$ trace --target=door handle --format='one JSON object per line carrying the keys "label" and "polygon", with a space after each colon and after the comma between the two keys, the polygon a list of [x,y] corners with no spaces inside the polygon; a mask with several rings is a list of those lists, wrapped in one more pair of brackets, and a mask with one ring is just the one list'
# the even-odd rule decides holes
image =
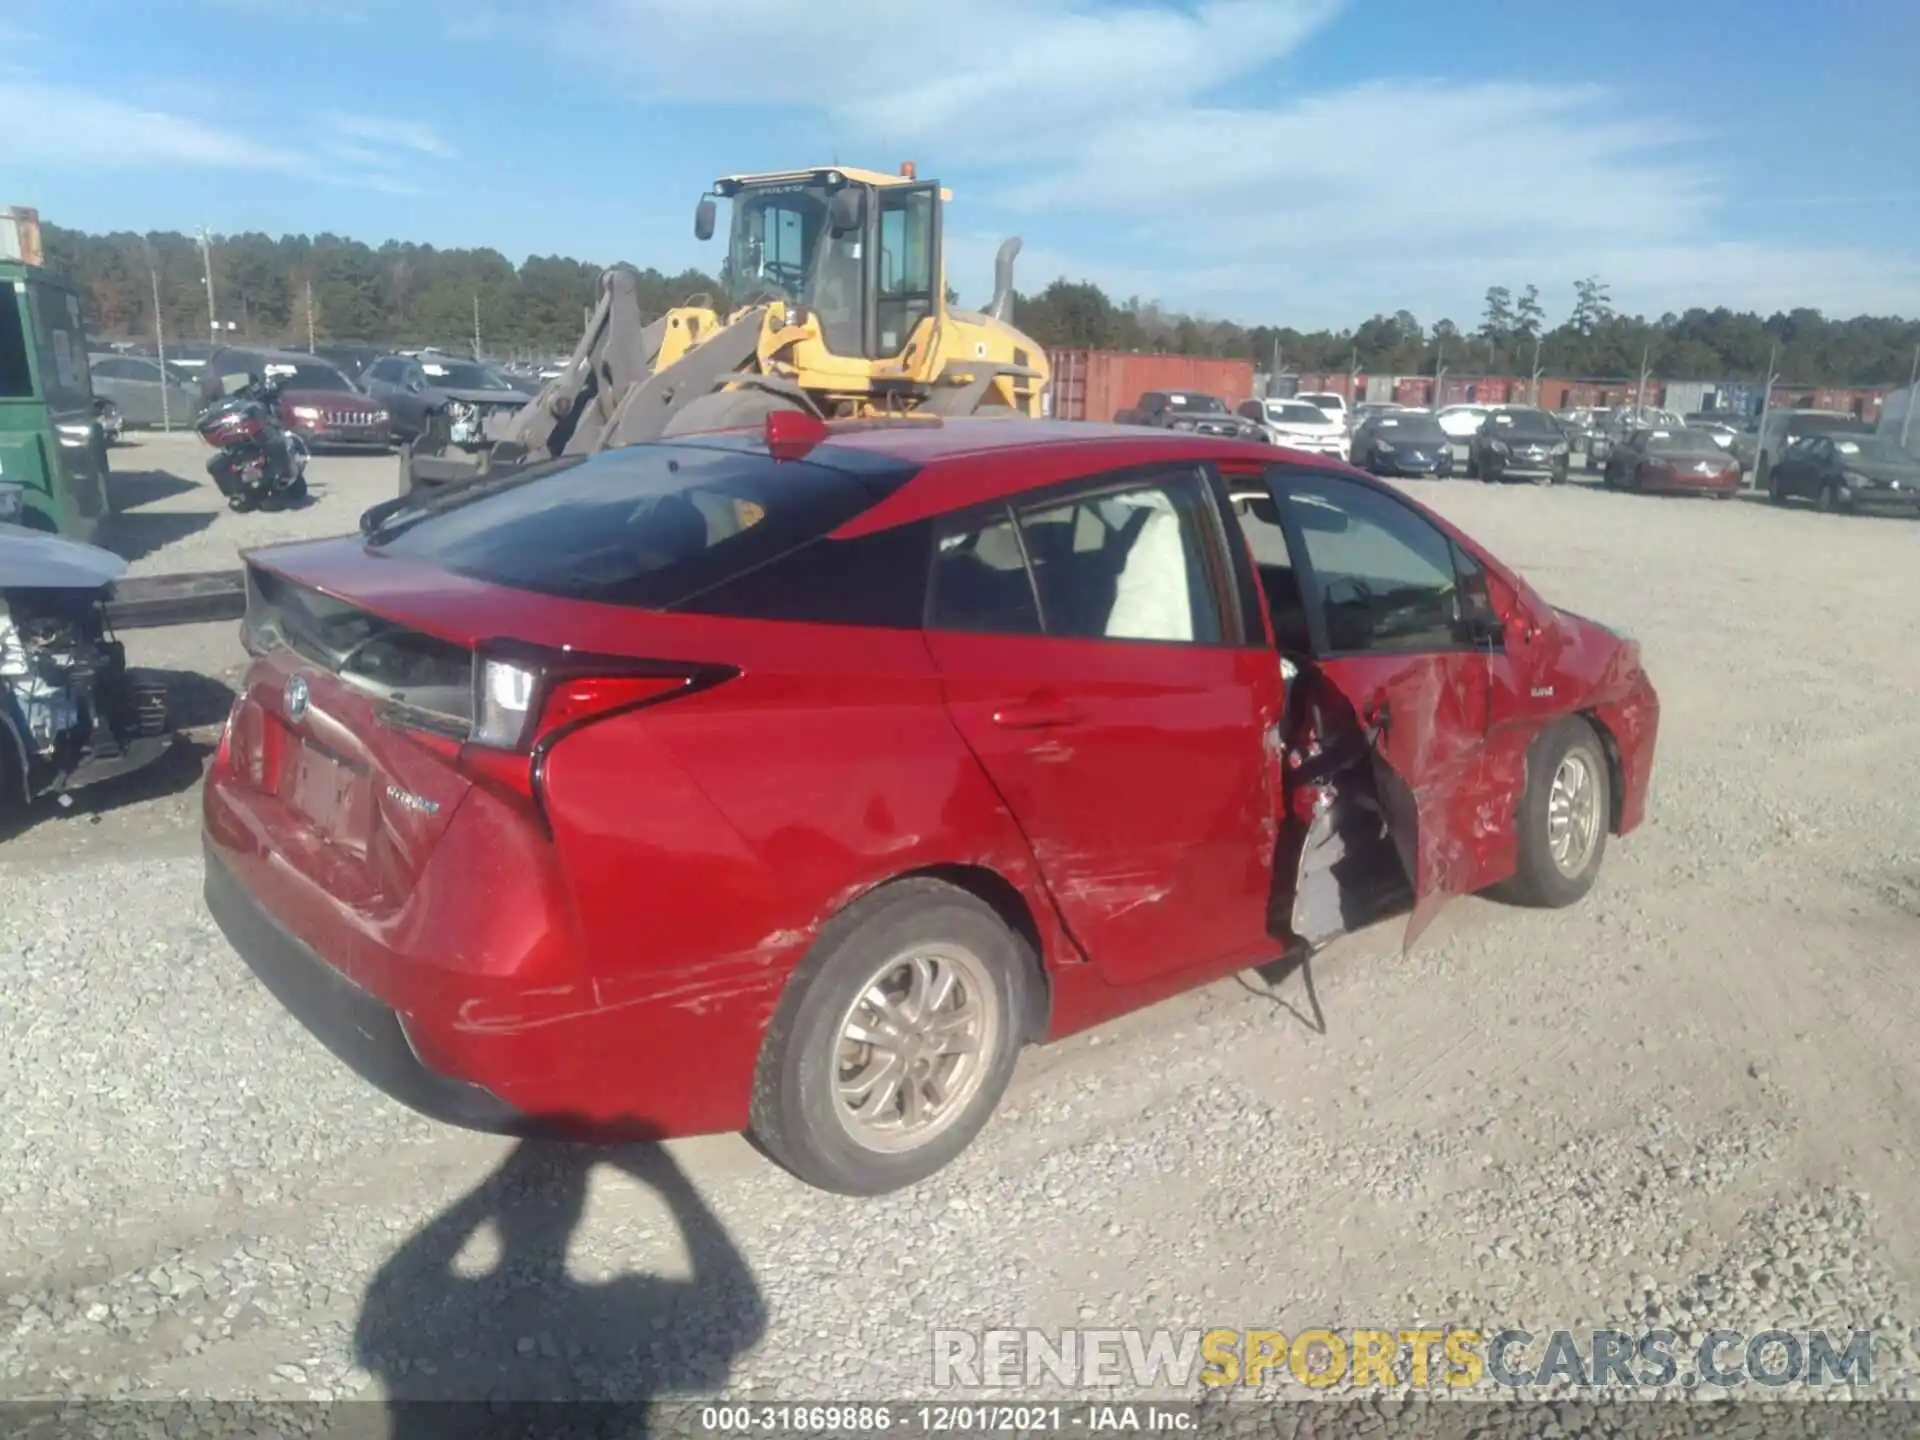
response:
{"label": "door handle", "polygon": [[993,722],[1002,728],[1023,730],[1057,728],[1075,724],[1084,718],[1083,713],[1060,698],[1051,696],[1035,696],[1025,701],[997,709],[992,716]]}

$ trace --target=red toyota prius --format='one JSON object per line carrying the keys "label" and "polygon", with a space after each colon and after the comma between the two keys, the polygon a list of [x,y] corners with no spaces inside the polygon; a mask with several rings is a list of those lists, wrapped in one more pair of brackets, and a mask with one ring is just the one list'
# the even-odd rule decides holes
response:
{"label": "red toyota prius", "polygon": [[815,423],[779,415],[767,427],[633,446],[371,511],[359,535],[249,553],[248,672],[204,788],[206,899],[233,946],[288,1008],[361,1074],[428,1114],[486,1130],[669,1136],[742,1129],[807,1182],[847,1193],[879,1193],[926,1177],[970,1143],[1004,1091],[1020,1050],[1394,913],[1409,913],[1408,943],[1447,896],[1496,889],[1524,904],[1570,905],[1592,886],[1607,840],[1641,823],[1659,711],[1634,642],[1549,604],[1478,545],[1393,488],[1337,463],[1259,445],[1128,427],[1009,421]]}

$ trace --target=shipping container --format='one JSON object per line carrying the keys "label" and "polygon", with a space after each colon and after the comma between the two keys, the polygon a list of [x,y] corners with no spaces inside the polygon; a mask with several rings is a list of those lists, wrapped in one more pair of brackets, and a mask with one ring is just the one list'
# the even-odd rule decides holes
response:
{"label": "shipping container", "polygon": [[1251,360],[1060,348],[1048,352],[1052,368],[1050,412],[1054,418],[1111,422],[1118,413],[1131,409],[1142,394],[1151,391],[1200,393],[1214,396],[1230,406],[1254,394]]}
{"label": "shipping container", "polygon": [[1390,375],[1371,375],[1367,377],[1364,395],[1365,401],[1373,403],[1390,403],[1394,400],[1398,379]]}
{"label": "shipping container", "polygon": [[1432,403],[1433,381],[1430,377],[1398,377],[1394,383],[1392,400],[1401,405],[1418,408],[1426,408]]}
{"label": "shipping container", "polygon": [[1715,387],[1712,382],[1696,381],[1676,381],[1666,384],[1665,408],[1682,416],[1710,408],[1708,397],[1714,393]]}
{"label": "shipping container", "polygon": [[1552,411],[1558,411],[1570,408],[1579,402],[1569,398],[1572,387],[1571,382],[1559,379],[1550,379],[1543,377],[1539,383],[1537,403],[1542,408]]}

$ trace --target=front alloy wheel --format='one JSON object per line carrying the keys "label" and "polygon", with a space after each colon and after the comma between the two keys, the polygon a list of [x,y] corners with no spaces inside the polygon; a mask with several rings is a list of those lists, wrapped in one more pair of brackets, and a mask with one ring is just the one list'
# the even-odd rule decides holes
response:
{"label": "front alloy wheel", "polygon": [[1540,734],[1529,751],[1527,788],[1517,816],[1517,869],[1512,879],[1500,888],[1506,897],[1520,904],[1555,909],[1575,903],[1589,892],[1599,871],[1612,818],[1611,772],[1598,733],[1585,718],[1567,717]]}

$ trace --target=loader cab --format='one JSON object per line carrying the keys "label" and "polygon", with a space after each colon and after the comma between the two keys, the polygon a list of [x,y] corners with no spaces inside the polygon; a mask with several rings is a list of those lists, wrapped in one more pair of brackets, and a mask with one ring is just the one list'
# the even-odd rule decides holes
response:
{"label": "loader cab", "polygon": [[730,199],[732,211],[723,282],[735,307],[780,299],[791,317],[816,317],[824,346],[832,355],[879,362],[901,358],[919,326],[939,313],[944,292],[940,248],[942,191],[936,182],[843,169],[826,170],[722,179],[696,212],[696,235],[705,239],[714,232],[714,197]]}

